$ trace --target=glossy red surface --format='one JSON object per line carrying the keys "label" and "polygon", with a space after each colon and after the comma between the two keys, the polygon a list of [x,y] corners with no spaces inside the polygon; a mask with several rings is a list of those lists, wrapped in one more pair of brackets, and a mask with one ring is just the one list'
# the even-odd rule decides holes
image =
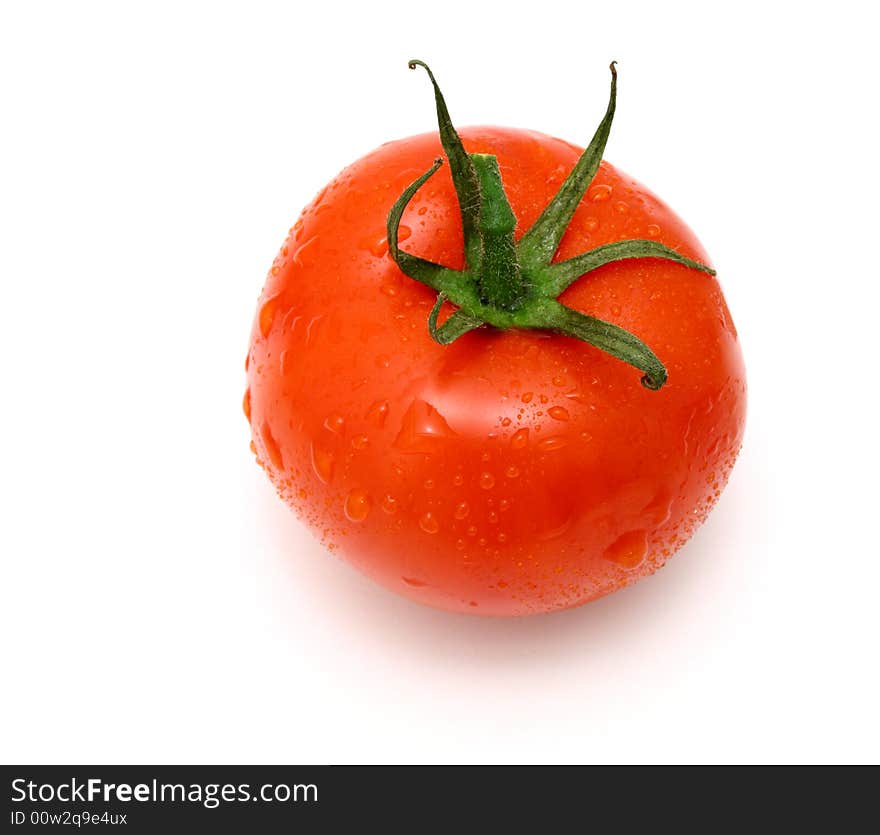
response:
{"label": "glossy red surface", "polygon": [[[688,539],[719,497],[740,447],[745,417],[745,371],[734,325],[715,277],[655,258],[609,264],[576,281],[561,297],[566,305],[626,327],[653,348],[670,372],[667,386],[655,393],[639,385],[640,372],[582,342],[545,333],[475,330],[445,348],[431,341],[426,324],[435,293],[402,274],[386,252],[385,221],[393,201],[442,151],[435,133],[386,144],[344,170],[302,213],[271,270],[257,310],[248,358],[246,406],[258,458],[282,496],[323,542],[366,574],[397,592],[433,606],[478,614],[517,615],[574,606],[608,593],[656,570]],[[562,241],[557,261],[620,238],[653,238],[693,258],[709,262],[694,234],[669,208],[637,182],[604,162]],[[502,128],[473,128],[460,131],[468,151],[496,154],[521,236],[548,202],[578,158],[581,149],[540,133]],[[413,253],[460,269],[463,260],[460,217],[446,165],[418,193],[402,219],[401,246]]]}

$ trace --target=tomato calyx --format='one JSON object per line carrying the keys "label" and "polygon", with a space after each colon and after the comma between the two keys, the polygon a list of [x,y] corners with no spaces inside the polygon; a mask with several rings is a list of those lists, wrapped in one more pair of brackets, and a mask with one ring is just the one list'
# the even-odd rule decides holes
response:
{"label": "tomato calyx", "polygon": [[[455,270],[408,253],[399,247],[399,228],[404,211],[422,185],[441,167],[442,157],[403,191],[387,216],[387,237],[391,256],[403,273],[439,292],[428,320],[429,333],[439,344],[449,344],[470,331],[487,325],[501,329],[515,328],[548,330],[586,342],[645,372],[640,382],[647,388],[657,391],[669,377],[663,363],[640,338],[619,326],[569,308],[556,299],[576,279],[610,262],[634,258],[660,258],[713,275],[715,270],[655,241],[639,238],[603,245],[561,262],[551,262],[576,209],[597,172],[608,139],[616,105],[617,74],[614,61],[610,66],[612,78],[608,108],[590,143],[558,191],[531,228],[517,242],[514,237],[516,219],[505,192],[495,155],[468,153],[454,127],[443,96],[430,67],[415,58],[409,62],[409,68],[424,67],[433,86],[442,148],[447,158],[460,209],[464,241],[465,270]],[[438,326],[440,309],[447,299],[458,309]]]}

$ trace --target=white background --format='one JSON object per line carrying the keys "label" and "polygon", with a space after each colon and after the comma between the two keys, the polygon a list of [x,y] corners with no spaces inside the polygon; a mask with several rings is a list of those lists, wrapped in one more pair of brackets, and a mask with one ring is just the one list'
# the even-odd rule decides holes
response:
{"label": "white background", "polygon": [[[9,762],[359,762],[878,761],[878,410],[878,210],[876,33],[859,3],[408,3],[383,4],[3,3],[0,21],[0,355],[2,362],[0,549],[2,553],[0,759]],[[703,530],[658,576],[580,610],[525,620],[485,620],[435,612],[390,595],[321,550],[277,498],[248,451],[248,430],[240,408],[250,324],[266,270],[302,206],[343,166],[387,139],[435,129],[427,79],[405,69],[411,56],[427,59],[438,74],[457,124],[511,123],[586,143],[606,105],[609,60],[619,60],[620,99],[607,157],[664,197],[693,226],[715,261],[744,346],[751,390],[746,443],[728,489]]]}

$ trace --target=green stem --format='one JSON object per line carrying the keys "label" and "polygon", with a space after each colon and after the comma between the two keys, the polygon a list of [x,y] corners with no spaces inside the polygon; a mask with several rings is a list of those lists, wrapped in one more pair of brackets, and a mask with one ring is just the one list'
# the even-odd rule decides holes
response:
{"label": "green stem", "polygon": [[606,321],[577,312],[554,300],[543,300],[537,312],[537,320],[541,322],[541,327],[584,341],[602,350],[644,372],[641,382],[647,389],[658,390],[665,384],[668,375],[664,365],[649,347],[636,336],[624,329]]}
{"label": "green stem", "polygon": [[476,172],[480,198],[479,209],[479,229],[481,240],[481,253],[478,283],[481,300],[489,306],[508,310],[516,308],[524,294],[514,238],[516,219],[505,193],[496,157],[492,155],[472,154],[471,158]]}
{"label": "green stem", "polygon": [[470,331],[482,326],[486,323],[481,319],[469,316],[461,309],[454,312],[440,327],[436,326],[440,310],[447,298],[444,292],[440,292],[428,318],[428,328],[433,339],[442,345],[450,344],[461,336]]}
{"label": "green stem", "polygon": [[583,254],[561,262],[553,263],[539,271],[536,280],[540,282],[545,293],[554,297],[558,296],[573,282],[587,273],[600,267],[618,260],[653,258],[672,261],[715,276],[714,269],[681,255],[675,251],[656,241],[644,239],[633,239],[620,241],[597,247]]}
{"label": "green stem", "polygon": [[[515,237],[516,219],[505,192],[496,155],[467,153],[451,121],[446,104],[433,74],[424,62],[413,59],[408,65],[424,67],[434,88],[441,143],[446,154],[461,211],[466,267],[460,272],[400,250],[399,228],[404,211],[420,187],[440,168],[441,159],[406,188],[389,212],[387,226],[390,255],[405,274],[439,292],[428,320],[429,333],[440,344],[447,345],[471,331],[488,324],[496,328],[544,329],[586,342],[642,371],[641,384],[652,390],[660,389],[667,380],[667,370],[653,351],[635,335],[614,324],[568,308],[555,298],[578,278],[613,261],[625,259],[664,259],[713,275],[714,270],[653,240],[628,240],[607,244],[560,263],[551,262],[579,203],[598,170],[610,131],[616,105],[617,74],[611,63],[612,81],[608,107],[593,139],[540,217],[516,244]],[[459,308],[439,326],[437,322],[442,305],[447,299]]]}
{"label": "green stem", "polygon": [[605,114],[590,143],[552,200],[519,242],[518,250],[521,260],[533,263],[550,263],[578,205],[598,170],[609,135],[616,108],[617,81],[616,62],[611,62],[610,69],[612,77],[609,100]]}
{"label": "green stem", "polygon": [[441,143],[449,161],[451,174],[456,192],[462,221],[466,262],[470,266],[474,266],[479,253],[478,214],[479,201],[476,175],[470,159],[457,132],[454,127],[442,93],[431,70],[426,63],[418,59],[412,59],[407,63],[411,70],[421,66],[426,72],[434,89],[436,107]]}

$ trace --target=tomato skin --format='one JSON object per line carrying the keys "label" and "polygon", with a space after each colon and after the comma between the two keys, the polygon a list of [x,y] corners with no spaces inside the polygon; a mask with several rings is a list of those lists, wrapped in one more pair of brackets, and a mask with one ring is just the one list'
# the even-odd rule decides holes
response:
{"label": "tomato skin", "polygon": [[[627,260],[605,266],[578,280],[560,298],[566,305],[622,326],[651,346],[669,370],[669,382],[656,393],[641,386],[639,371],[577,340],[536,331],[477,330],[444,347],[431,340],[426,321],[437,294],[402,274],[387,252],[384,222],[398,195],[442,153],[437,134],[426,134],[386,144],[347,168],[305,209],[273,265],[259,303],[248,356],[246,405],[258,459],[284,499],[325,544],[379,583],[418,601],[449,610],[488,615],[520,615],[578,606],[657,570],[694,533],[722,491],[741,445],[746,405],[745,371],[734,325],[715,277],[660,259]],[[645,188],[603,161],[560,246],[556,261],[622,238],[652,238],[707,264],[708,257],[687,225]],[[459,131],[469,153],[496,153],[520,236],[539,215],[582,153],[578,147],[537,132],[480,126]],[[446,166],[420,190],[402,218],[401,245],[416,255],[461,269],[463,254],[459,208]]]}

